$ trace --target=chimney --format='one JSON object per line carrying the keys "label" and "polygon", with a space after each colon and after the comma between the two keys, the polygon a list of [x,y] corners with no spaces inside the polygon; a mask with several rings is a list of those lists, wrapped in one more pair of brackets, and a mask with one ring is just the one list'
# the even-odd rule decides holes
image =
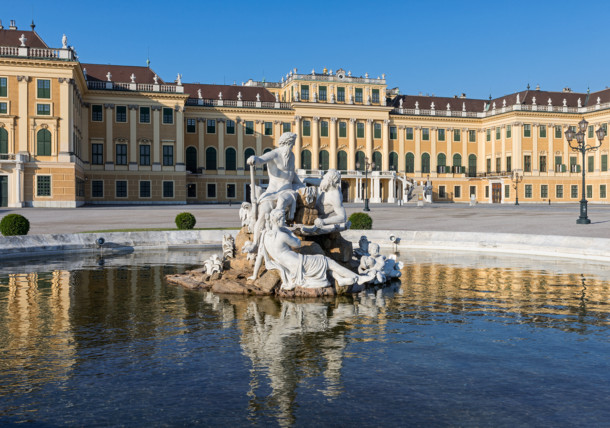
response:
{"label": "chimney", "polygon": [[466,93],[461,93],[460,99],[461,98],[463,99],[466,98]]}
{"label": "chimney", "polygon": [[17,27],[15,23],[15,20],[10,20],[10,23],[9,30],[17,30]]}

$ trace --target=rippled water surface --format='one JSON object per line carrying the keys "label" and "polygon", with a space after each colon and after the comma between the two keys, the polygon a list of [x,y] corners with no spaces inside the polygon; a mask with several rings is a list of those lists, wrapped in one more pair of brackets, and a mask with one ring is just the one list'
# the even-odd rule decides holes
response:
{"label": "rippled water surface", "polygon": [[321,301],[283,301],[271,298],[215,295],[165,284],[162,276],[192,267],[205,257],[200,254],[172,252],[165,254],[127,255],[79,261],[69,259],[0,267],[0,424],[25,423],[52,426],[298,425],[303,426],[607,426],[610,416],[610,267],[564,261],[431,253],[401,255],[405,263],[402,282],[383,290]]}

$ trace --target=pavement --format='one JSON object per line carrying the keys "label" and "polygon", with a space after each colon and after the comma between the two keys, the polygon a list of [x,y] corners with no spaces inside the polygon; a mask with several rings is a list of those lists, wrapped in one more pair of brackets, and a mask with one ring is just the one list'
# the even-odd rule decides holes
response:
{"label": "pavement", "polygon": [[[518,205],[481,204],[471,207],[465,204],[450,204],[436,203],[417,207],[414,203],[401,206],[393,204],[371,204],[369,213],[373,220],[373,229],[419,231],[512,233],[544,235],[610,238],[610,205],[589,204],[588,217],[592,220],[590,225],[575,224],[579,214],[579,204],[522,204]],[[210,228],[239,227],[239,204],[199,205],[111,206],[100,206],[94,205],[71,209],[24,208],[16,209],[0,209],[0,217],[10,213],[18,213],[29,219],[31,227],[29,234],[55,234],[111,230],[116,229],[175,228],[174,218],[178,213],[188,211],[197,218],[196,228]],[[347,214],[362,211],[363,204],[347,203]]]}

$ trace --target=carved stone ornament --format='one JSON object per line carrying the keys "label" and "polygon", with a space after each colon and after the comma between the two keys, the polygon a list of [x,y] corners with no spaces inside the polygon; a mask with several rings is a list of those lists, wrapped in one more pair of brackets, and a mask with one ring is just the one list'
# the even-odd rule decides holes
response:
{"label": "carved stone ornament", "polygon": [[119,137],[114,139],[115,143],[127,143],[130,141],[126,138],[122,137]]}
{"label": "carved stone ornament", "polygon": [[354,118],[350,118],[349,120],[351,124],[357,123],[355,122],[358,121]]}
{"label": "carved stone ornament", "polygon": [[46,124],[41,124],[40,127],[42,129],[46,129],[44,130],[48,129],[48,125]]}

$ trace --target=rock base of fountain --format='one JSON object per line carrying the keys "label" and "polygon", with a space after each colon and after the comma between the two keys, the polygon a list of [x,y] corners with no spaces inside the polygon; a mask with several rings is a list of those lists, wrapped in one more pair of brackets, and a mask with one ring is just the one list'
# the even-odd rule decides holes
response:
{"label": "rock base of fountain", "polygon": [[[170,283],[190,289],[208,290],[216,293],[225,294],[260,295],[276,295],[280,297],[320,297],[354,293],[360,292],[366,288],[366,284],[355,284],[347,286],[341,286],[331,279],[331,286],[320,288],[297,287],[292,290],[281,289],[282,281],[278,270],[269,270],[264,267],[256,280],[249,280],[248,277],[252,275],[253,261],[248,259],[247,254],[239,253],[232,258],[224,258],[222,272],[216,272],[211,273],[204,267],[188,271],[182,274],[167,275],[166,280]],[[299,253],[310,255],[320,254],[331,258],[352,271],[357,272],[358,260],[353,255],[352,243],[344,239],[339,232],[329,234],[307,237],[301,237],[301,247],[294,250]],[[248,233],[247,227],[243,227],[235,239],[235,248],[241,248],[248,241],[252,241],[252,234]]]}

